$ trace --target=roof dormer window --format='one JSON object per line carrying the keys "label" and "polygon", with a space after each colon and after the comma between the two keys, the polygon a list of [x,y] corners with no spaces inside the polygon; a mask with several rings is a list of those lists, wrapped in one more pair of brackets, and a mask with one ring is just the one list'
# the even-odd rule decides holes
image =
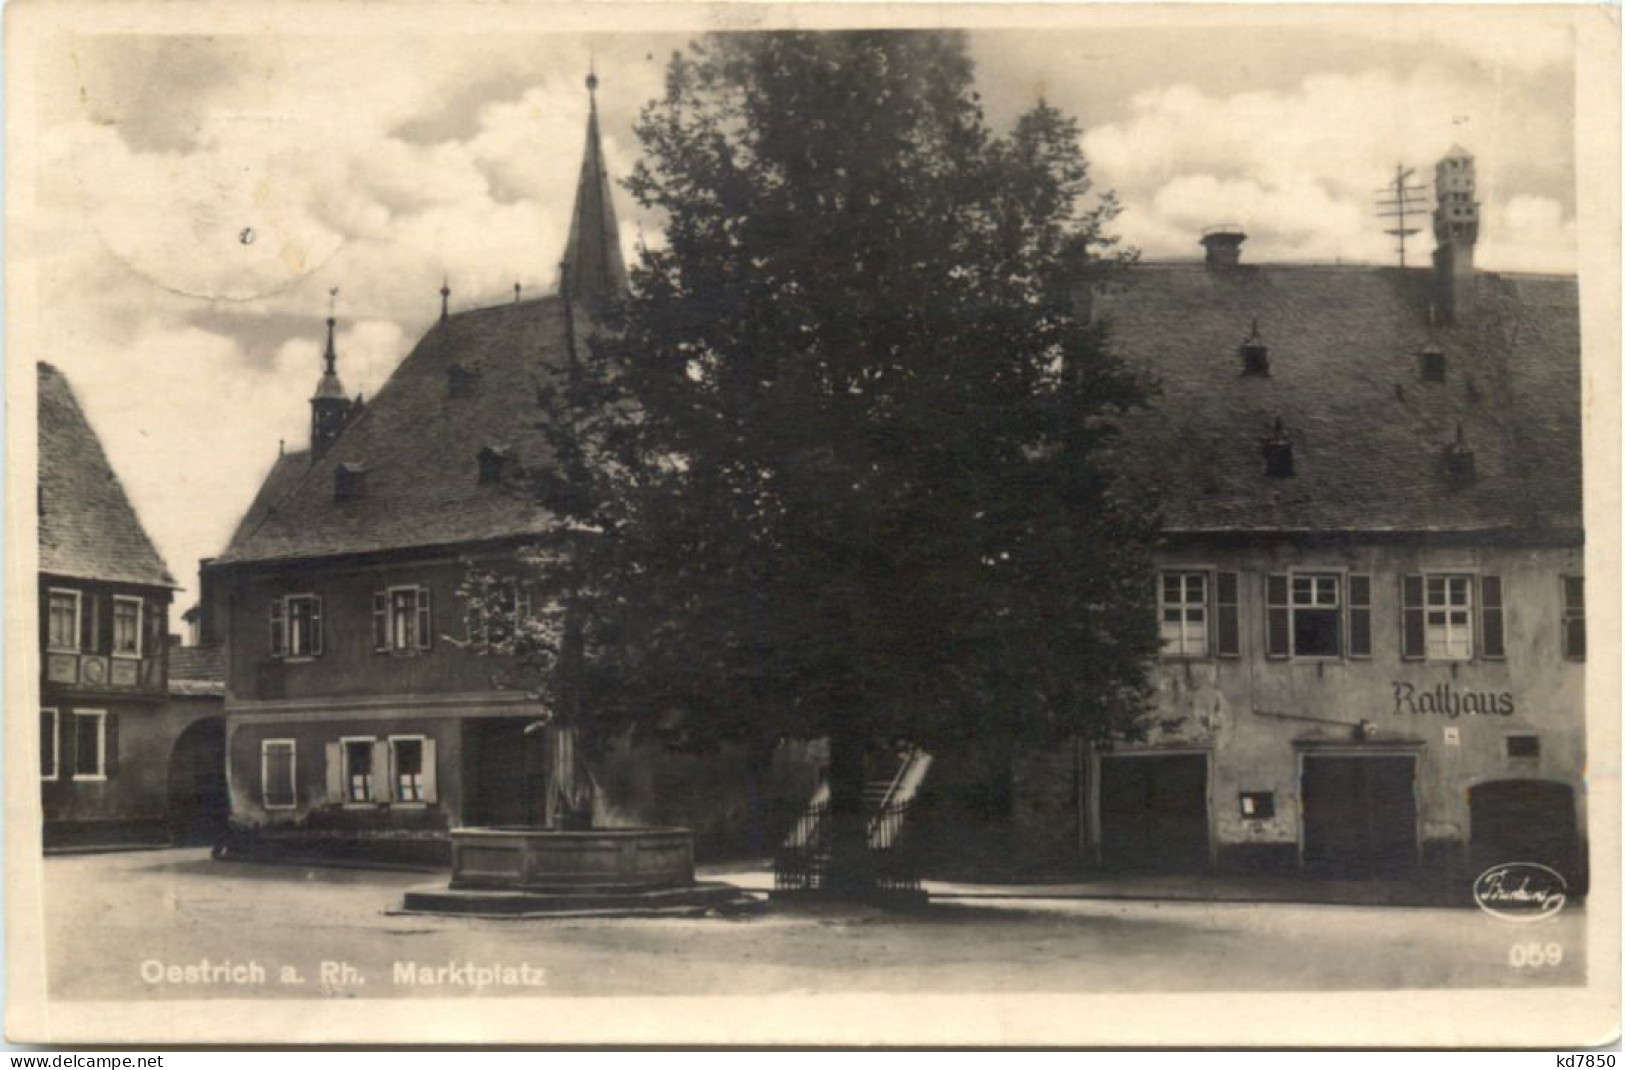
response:
{"label": "roof dormer window", "polygon": [[334,471],[334,496],[336,501],[345,501],[358,499],[364,495],[365,489],[367,470],[363,465],[351,462],[338,464]]}
{"label": "roof dormer window", "polygon": [[1242,365],[1241,374],[1245,376],[1268,377],[1270,373],[1269,348],[1263,341],[1259,332],[1258,321],[1254,317],[1249,335],[1244,339],[1238,349]]}
{"label": "roof dormer window", "polygon": [[1420,380],[1424,382],[1444,382],[1446,377],[1446,360],[1444,352],[1438,346],[1430,344],[1422,349],[1418,354],[1418,372]]}
{"label": "roof dormer window", "polygon": [[478,452],[478,480],[481,485],[501,483],[517,467],[517,459],[512,448],[504,445],[487,445]]}
{"label": "roof dormer window", "polygon": [[1454,441],[1446,447],[1444,454],[1445,471],[1448,480],[1453,487],[1459,488],[1471,485],[1476,481],[1476,465],[1474,453],[1466,444],[1463,426],[1458,422]]}
{"label": "roof dormer window", "polygon": [[481,372],[460,363],[454,363],[446,368],[447,396],[453,398],[465,398],[472,395],[481,378]]}
{"label": "roof dormer window", "polygon": [[1289,478],[1295,474],[1293,447],[1281,418],[1277,417],[1270,433],[1264,437],[1261,443],[1261,450],[1264,463],[1264,475],[1273,478]]}

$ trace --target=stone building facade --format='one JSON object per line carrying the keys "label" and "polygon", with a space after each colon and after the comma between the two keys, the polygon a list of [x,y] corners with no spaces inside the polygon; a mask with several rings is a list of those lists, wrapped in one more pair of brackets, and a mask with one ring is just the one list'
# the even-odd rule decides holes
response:
{"label": "stone building facade", "polygon": [[38,364],[39,428],[39,744],[44,846],[52,848],[169,842],[175,821],[184,820],[191,803],[173,792],[171,778],[177,755],[185,762],[200,725],[220,719],[220,697],[197,680],[172,678],[166,621],[175,583],[143,527],[66,378],[55,367]]}
{"label": "stone building facade", "polygon": [[1127,426],[1125,453],[1162,495],[1166,528],[1156,598],[1164,643],[1144,735],[1014,764],[1010,814],[1032,854],[1121,869],[1230,869],[1361,877],[1474,874],[1498,860],[1538,861],[1561,870],[1573,886],[1585,883],[1584,543],[1581,504],[1579,315],[1575,278],[1489,273],[1472,266],[1479,225],[1471,155],[1455,148],[1441,161],[1434,268],[1246,264],[1240,227],[1210,233],[1204,261],[1138,265],[1120,289],[1088,296],[1123,355],[1157,376],[1161,397]]}

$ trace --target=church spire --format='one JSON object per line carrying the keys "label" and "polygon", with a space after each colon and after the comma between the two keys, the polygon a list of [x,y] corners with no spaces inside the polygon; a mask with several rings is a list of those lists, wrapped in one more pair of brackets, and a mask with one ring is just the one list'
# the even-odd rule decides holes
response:
{"label": "church spire", "polygon": [[336,377],[336,354],[334,337],[336,321],[334,317],[330,315],[326,321],[327,329],[326,349],[324,355],[325,370],[324,377]]}
{"label": "church spire", "polygon": [[336,370],[335,326],[336,288],[330,291],[330,314],[326,321],[327,335],[324,356],[324,370],[310,403],[312,408],[311,447],[313,459],[325,452],[345,426],[351,411],[351,406]]}
{"label": "church spire", "polygon": [[590,304],[623,294],[628,286],[627,272],[620,247],[609,176],[603,158],[595,95],[599,79],[590,69],[586,80],[590,107],[585,151],[562,269],[568,275],[568,288],[573,298]]}

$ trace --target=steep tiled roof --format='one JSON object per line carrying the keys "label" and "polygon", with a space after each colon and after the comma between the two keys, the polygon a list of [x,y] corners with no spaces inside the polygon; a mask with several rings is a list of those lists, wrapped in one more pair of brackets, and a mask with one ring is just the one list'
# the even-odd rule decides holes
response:
{"label": "steep tiled roof", "polygon": [[308,449],[281,453],[264,479],[257,494],[235,530],[228,545],[235,546],[251,532],[258,528],[268,514],[293,488],[309,468],[310,454]]}
{"label": "steep tiled roof", "polygon": [[[1577,285],[1573,278],[1479,274],[1477,312],[1463,325],[1429,327],[1434,288],[1432,271],[1363,267],[1261,266],[1218,271],[1195,263],[1137,266],[1125,286],[1096,300],[1119,352],[1161,379],[1161,395],[1151,409],[1131,418],[1125,442],[1132,463],[1163,491],[1165,526],[1174,531],[1482,531],[1580,528],[1580,350]],[[1260,442],[1280,417],[1293,444],[1295,474],[1288,479],[1265,476]],[[1470,485],[1453,487],[1442,456],[1460,424],[1478,476]],[[1269,355],[1269,377],[1242,376],[1238,347],[1255,319]],[[1431,342],[1444,351],[1445,381],[1421,382],[1417,353]]]}
{"label": "steep tiled roof", "polygon": [[[1213,272],[1196,263],[1137,266],[1126,284],[1095,300],[1121,354],[1158,377],[1162,391],[1153,406],[1126,421],[1126,461],[1162,490],[1165,522],[1170,531],[1467,532],[1580,529],[1579,337],[1577,289],[1574,278],[1479,275],[1478,311],[1470,324],[1430,326],[1432,272],[1353,267],[1265,266]],[[365,412],[314,465],[303,452],[279,459],[221,562],[311,557],[453,544],[534,533],[543,529],[547,514],[521,497],[478,481],[478,455],[484,447],[509,446],[526,466],[546,462],[547,450],[535,428],[535,385],[563,359],[563,316],[555,297],[451,316],[425,335]],[[1279,417],[1293,445],[1295,475],[1284,479],[1264,475],[1260,442]],[[1237,348],[1255,320],[1270,357],[1269,377],[1242,376]],[[1464,487],[1451,483],[1443,458],[1459,423],[1478,478]],[[364,469],[365,491],[354,500],[334,501],[334,471],[343,464]],[[1417,353],[1431,343],[1445,353],[1445,381],[1422,382]],[[471,387],[453,394],[447,379],[454,365]]]}
{"label": "steep tiled roof", "polygon": [[[562,305],[552,297],[453,315],[439,322],[415,347],[364,411],[323,456],[308,464],[303,453],[281,457],[219,562],[290,559],[464,543],[534,533],[543,530],[547,515],[540,507],[496,484],[480,484],[478,454],[487,446],[508,446],[522,465],[534,465],[548,456],[544,439],[536,429],[536,388],[564,356]],[[364,470],[361,493],[345,501],[334,500],[335,471],[342,465]],[[454,364],[467,386],[453,393],[448,383]]]}
{"label": "steep tiled roof", "polygon": [[217,644],[208,646],[170,646],[168,653],[168,686],[171,694],[194,696],[224,695],[225,665],[224,648]]}
{"label": "steep tiled roof", "polygon": [[44,573],[86,579],[174,587],[174,581],[136,514],[95,433],[87,421],[65,377],[50,364],[38,364],[39,569]]}

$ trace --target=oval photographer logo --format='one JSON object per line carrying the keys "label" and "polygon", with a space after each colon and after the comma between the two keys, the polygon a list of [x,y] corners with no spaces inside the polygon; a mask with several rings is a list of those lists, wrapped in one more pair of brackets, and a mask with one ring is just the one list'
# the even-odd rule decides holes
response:
{"label": "oval photographer logo", "polygon": [[1490,867],[1478,876],[1473,885],[1474,900],[1483,911],[1499,919],[1519,923],[1534,922],[1557,915],[1567,903],[1567,885],[1562,875],[1548,866],[1529,862],[1506,862]]}

